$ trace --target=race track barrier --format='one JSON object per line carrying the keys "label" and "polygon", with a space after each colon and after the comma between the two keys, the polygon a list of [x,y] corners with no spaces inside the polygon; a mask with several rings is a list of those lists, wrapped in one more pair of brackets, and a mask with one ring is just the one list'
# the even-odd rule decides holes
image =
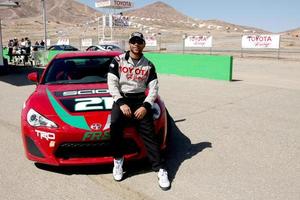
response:
{"label": "race track barrier", "polygon": [[8,52],[8,48],[3,48],[3,56],[4,58],[9,59]]}
{"label": "race track barrier", "polygon": [[67,52],[69,51],[60,51],[56,50],[53,50],[49,51],[40,51],[37,56],[37,60],[38,59],[40,64],[43,66],[44,66],[56,55],[62,53]]}
{"label": "race track barrier", "polygon": [[152,61],[155,66],[158,73],[165,74],[174,74],[182,76],[197,77],[212,79],[232,81],[232,74],[233,56],[202,55],[190,54],[181,54],[149,53],[145,53],[145,55],[148,59]]}

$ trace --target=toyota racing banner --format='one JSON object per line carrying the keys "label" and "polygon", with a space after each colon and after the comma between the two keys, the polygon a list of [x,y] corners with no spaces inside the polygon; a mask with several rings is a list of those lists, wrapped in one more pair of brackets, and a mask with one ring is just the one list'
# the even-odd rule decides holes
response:
{"label": "toyota racing banner", "polygon": [[242,38],[242,48],[268,48],[279,49],[280,47],[280,35],[244,35]]}
{"label": "toyota racing banner", "polygon": [[145,37],[146,45],[146,46],[150,47],[154,47],[157,46],[157,41],[155,37],[153,36],[147,36]]}
{"label": "toyota racing banner", "polygon": [[185,40],[185,47],[210,47],[211,49],[212,45],[212,36],[188,36]]}
{"label": "toyota racing banner", "polygon": [[95,0],[95,7],[106,8],[114,8],[119,9],[128,8],[132,8],[134,5],[132,1],[130,0]]}

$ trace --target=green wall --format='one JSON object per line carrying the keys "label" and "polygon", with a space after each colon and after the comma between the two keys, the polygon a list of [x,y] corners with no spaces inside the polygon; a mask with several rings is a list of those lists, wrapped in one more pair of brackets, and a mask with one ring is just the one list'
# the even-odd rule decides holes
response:
{"label": "green wall", "polygon": [[167,74],[174,74],[182,76],[199,77],[213,79],[221,80],[225,80],[232,81],[232,63],[233,59],[232,56],[223,56],[207,55],[185,54],[181,54],[149,53],[145,53],[146,57],[153,62],[156,67],[158,73]]}
{"label": "green wall", "polygon": [[47,51],[48,56],[47,54],[48,63],[50,61],[51,61],[52,58],[56,55],[62,53],[67,52],[69,51],[64,51],[54,50],[50,50],[52,51]]}
{"label": "green wall", "polygon": [[68,51],[60,51],[56,50],[52,50],[50,51],[41,51],[39,52],[39,56],[38,56],[42,65],[45,65],[49,63],[55,55],[66,52]]}
{"label": "green wall", "polygon": [[6,49],[3,48],[3,56],[4,58],[9,59],[8,52],[8,48],[4,48]]}

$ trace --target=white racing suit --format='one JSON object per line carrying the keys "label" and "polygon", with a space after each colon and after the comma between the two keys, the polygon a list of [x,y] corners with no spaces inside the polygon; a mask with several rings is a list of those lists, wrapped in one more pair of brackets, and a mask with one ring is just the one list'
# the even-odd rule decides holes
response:
{"label": "white racing suit", "polygon": [[[136,127],[138,132],[143,140],[148,153],[148,157],[152,165],[153,170],[157,171],[161,168],[163,168],[163,159],[161,158],[159,146],[158,137],[154,132],[153,116],[151,108],[158,94],[158,82],[155,67],[148,59],[143,56],[136,62],[133,61],[128,52],[127,52],[119,56],[116,56],[110,65],[108,76],[108,85],[109,91],[115,101],[112,109],[110,130],[112,146],[114,154],[114,158],[118,158],[122,157],[124,152],[123,139],[123,133],[124,127],[128,121],[133,122]],[[120,106],[126,104],[130,107],[132,114],[140,107],[143,106],[147,109],[147,113],[144,118],[140,120],[134,119],[134,115],[130,119],[124,115],[120,109]],[[145,91],[148,87],[150,89],[146,97]]]}

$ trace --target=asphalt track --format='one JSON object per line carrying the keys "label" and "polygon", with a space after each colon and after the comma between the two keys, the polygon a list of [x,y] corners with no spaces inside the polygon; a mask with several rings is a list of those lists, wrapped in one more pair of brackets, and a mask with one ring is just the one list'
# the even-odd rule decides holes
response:
{"label": "asphalt track", "polygon": [[25,79],[25,75],[32,70],[24,68],[10,70],[8,75],[0,76],[0,100],[1,104],[0,117],[0,200],[55,199],[79,200],[86,199],[148,199],[157,199],[176,200],[180,199],[195,200],[201,199],[212,200],[250,200],[300,200],[300,89],[300,62],[283,60],[259,59],[234,59],[234,81],[230,82],[164,75],[159,75],[160,85],[160,94],[165,101],[172,119],[172,139],[167,156],[172,187],[170,191],[165,192],[161,191],[157,184],[156,174],[150,171],[145,162],[132,163],[127,166],[127,175],[124,181],[119,183],[112,180],[111,173],[111,166],[103,166],[76,168],[66,168],[58,169],[32,163],[25,158],[20,133],[20,113],[23,103],[33,90],[35,86]]}

